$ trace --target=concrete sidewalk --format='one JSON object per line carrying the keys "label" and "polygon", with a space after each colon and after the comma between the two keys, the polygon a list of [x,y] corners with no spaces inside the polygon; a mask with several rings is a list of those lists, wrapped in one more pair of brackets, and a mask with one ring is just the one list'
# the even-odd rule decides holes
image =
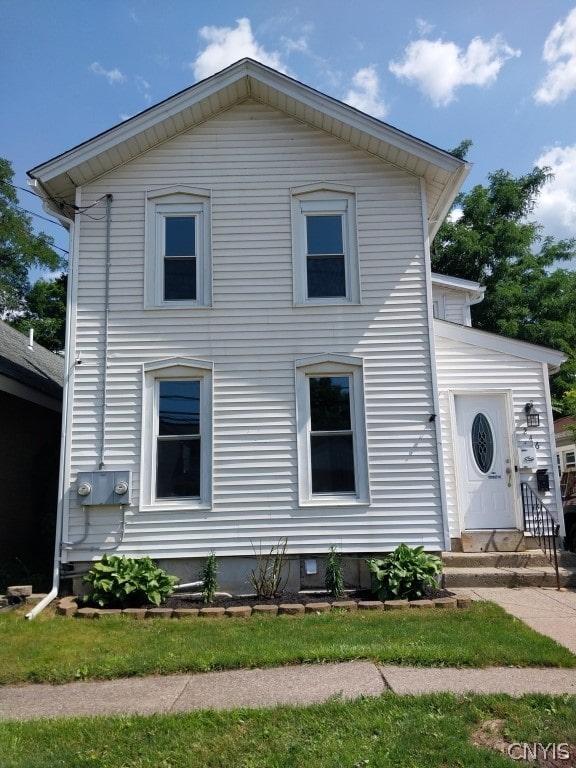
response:
{"label": "concrete sidewalk", "polygon": [[[576,694],[576,669],[548,669],[496,668],[478,669],[420,668],[378,665],[365,661],[338,664],[302,666],[124,679],[105,682],[79,682],[56,686],[32,685],[0,687],[0,720],[20,720],[38,718],[124,714],[178,713],[201,709],[229,709],[237,707],[268,707],[282,704],[305,705],[333,698],[351,699],[361,696],[378,696],[387,689],[399,694],[418,694],[430,692],[475,693],[503,693],[516,696],[526,693]],[[538,631],[552,637],[576,653],[576,591],[545,589],[479,589],[470,591],[474,599],[486,599],[494,601]]]}
{"label": "concrete sidewalk", "polygon": [[336,664],[245,670],[173,676],[123,679],[105,682],[79,682],[56,686],[40,685],[13,686],[0,688],[0,720],[21,720],[39,718],[125,714],[181,713],[201,709],[220,709],[269,707],[282,704],[306,705],[334,698],[351,699],[361,696],[378,696],[388,689],[399,694],[418,694],[431,692],[476,693],[504,693],[516,696],[525,693],[576,694],[576,669],[536,669],[497,668],[479,669],[417,668],[390,666],[378,666],[370,662],[359,661]]}

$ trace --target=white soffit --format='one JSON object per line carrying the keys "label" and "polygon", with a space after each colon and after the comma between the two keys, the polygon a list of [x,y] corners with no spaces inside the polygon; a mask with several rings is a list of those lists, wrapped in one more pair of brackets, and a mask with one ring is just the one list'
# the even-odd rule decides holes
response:
{"label": "white soffit", "polygon": [[289,77],[250,59],[244,59],[114,127],[38,166],[28,172],[31,177],[39,180],[48,196],[59,201],[74,203],[74,188],[92,181],[185,131],[189,130],[235,105],[249,99],[266,104],[398,167],[425,179],[428,211],[431,231],[435,232],[447,213],[463,181],[469,172],[470,166],[452,155],[317,91]]}

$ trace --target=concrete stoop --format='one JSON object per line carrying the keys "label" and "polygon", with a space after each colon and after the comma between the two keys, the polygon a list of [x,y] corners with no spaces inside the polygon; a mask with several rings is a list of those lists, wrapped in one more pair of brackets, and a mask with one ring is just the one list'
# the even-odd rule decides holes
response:
{"label": "concrete stoop", "polygon": [[[443,567],[443,586],[448,589],[455,587],[477,588],[484,587],[556,587],[556,572],[541,549],[534,549],[525,551],[507,552],[442,552]],[[560,587],[576,587],[576,562],[572,554],[562,551],[558,553],[559,565]]]}

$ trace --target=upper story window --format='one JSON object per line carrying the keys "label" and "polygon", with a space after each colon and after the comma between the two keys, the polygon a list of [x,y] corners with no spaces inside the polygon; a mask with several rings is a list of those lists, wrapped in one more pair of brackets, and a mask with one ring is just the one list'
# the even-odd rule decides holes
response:
{"label": "upper story window", "polygon": [[360,299],[355,196],[353,188],[340,186],[327,188],[321,184],[292,189],[293,258],[294,266],[294,300],[296,304],[314,304],[359,303]]}
{"label": "upper story window", "polygon": [[145,307],[178,307],[209,306],[211,302],[210,196],[209,191],[185,186],[178,186],[149,191],[147,195]]}

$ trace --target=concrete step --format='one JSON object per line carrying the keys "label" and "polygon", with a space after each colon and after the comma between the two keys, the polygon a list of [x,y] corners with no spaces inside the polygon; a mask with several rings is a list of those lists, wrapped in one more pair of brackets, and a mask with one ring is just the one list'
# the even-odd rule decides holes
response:
{"label": "concrete step", "polygon": [[[473,588],[478,587],[556,587],[556,576],[554,568],[547,566],[525,567],[494,567],[490,566],[474,567],[444,567],[442,574],[442,584],[444,588],[459,587]],[[563,568],[559,568],[560,586],[565,587],[576,587],[576,568]]]}
{"label": "concrete step", "polygon": [[480,553],[458,552],[442,552],[442,558],[445,568],[474,568],[479,567],[508,568],[545,567],[550,566],[550,562],[542,550],[529,550],[521,552],[484,552]]}
{"label": "concrete step", "polygon": [[[445,588],[456,587],[556,587],[555,571],[542,549],[529,549],[525,551],[503,552],[490,551],[476,552],[442,552],[443,567],[442,583]],[[557,554],[559,567],[560,583],[561,587],[576,587],[576,555],[564,550],[558,550]]]}
{"label": "concrete step", "polygon": [[479,530],[470,530],[461,532],[461,545],[463,552],[471,553],[490,552],[517,552],[524,551],[526,548],[523,531],[516,529],[483,529]]}

